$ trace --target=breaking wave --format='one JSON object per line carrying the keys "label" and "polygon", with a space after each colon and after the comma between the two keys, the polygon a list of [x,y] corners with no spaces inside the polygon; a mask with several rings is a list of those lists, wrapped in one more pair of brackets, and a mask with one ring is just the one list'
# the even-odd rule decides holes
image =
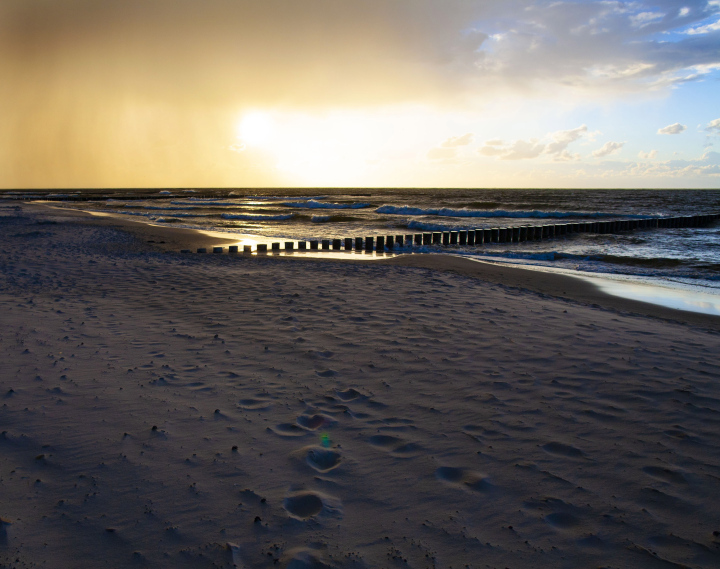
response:
{"label": "breaking wave", "polygon": [[448,217],[472,217],[493,218],[497,217],[512,218],[568,218],[572,217],[591,218],[618,217],[639,219],[649,217],[641,215],[621,215],[600,212],[548,211],[535,210],[529,211],[497,210],[480,210],[444,208],[419,208],[408,206],[399,206],[383,205],[375,210],[376,213],[397,215],[418,216],[426,216],[430,215]]}
{"label": "breaking wave", "polygon": [[370,207],[371,204],[365,203],[360,203],[344,204],[328,202],[320,202],[310,199],[312,200],[297,202],[289,202],[281,204],[288,207],[301,208],[335,209],[360,209]]}

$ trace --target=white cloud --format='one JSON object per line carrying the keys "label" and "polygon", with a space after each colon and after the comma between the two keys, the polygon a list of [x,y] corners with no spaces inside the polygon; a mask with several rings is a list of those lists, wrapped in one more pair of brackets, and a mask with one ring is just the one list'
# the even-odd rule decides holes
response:
{"label": "white cloud", "polygon": [[501,146],[497,144],[491,144],[491,142],[495,143],[502,142],[497,140],[486,142],[484,146],[479,149],[480,155],[497,157],[501,160],[519,160],[536,158],[542,154],[546,146],[535,139],[531,139],[530,141],[518,140],[508,145]]}
{"label": "white cloud", "polygon": [[720,134],[720,118],[710,121],[705,130],[716,133]]}
{"label": "white cloud", "polygon": [[471,132],[459,137],[452,137],[448,139],[441,144],[441,147],[446,148],[452,148],[456,147],[470,145],[473,141],[474,136]]}
{"label": "white cloud", "polygon": [[453,162],[459,155],[459,149],[472,143],[474,137],[473,133],[467,133],[467,134],[460,136],[448,138],[438,146],[430,149],[427,153],[427,158],[433,161]]}
{"label": "white cloud", "polygon": [[484,146],[477,150],[481,155],[491,157],[497,157],[501,156],[507,152],[505,148],[501,146],[503,141],[496,140],[492,141],[487,141]]}
{"label": "white cloud", "polygon": [[657,157],[658,151],[654,149],[648,152],[641,151],[638,153],[638,157],[643,160],[651,160]]}
{"label": "white cloud", "polygon": [[655,21],[663,18],[666,14],[655,12],[640,12],[640,13],[630,16],[630,20],[633,26],[638,27],[643,27]]}
{"label": "white cloud", "polygon": [[620,150],[625,144],[625,142],[606,142],[601,148],[597,150],[592,152],[593,157],[598,158],[604,157],[612,154]]}
{"label": "white cloud", "polygon": [[523,160],[537,158],[543,154],[552,156],[554,161],[562,162],[580,159],[580,155],[571,153],[567,150],[568,146],[588,133],[587,125],[583,125],[573,129],[558,131],[548,134],[543,141],[537,139],[519,140],[506,144],[500,139],[487,140],[478,151],[482,156],[496,157],[502,160]]}
{"label": "white cloud", "polygon": [[[485,29],[490,36],[481,47],[477,64],[484,78],[498,77],[524,87],[541,87],[549,83],[575,90],[592,91],[622,95],[641,89],[664,89],[683,82],[700,78],[696,70],[701,66],[717,64],[720,60],[720,43],[717,37],[705,33],[703,39],[685,34],[688,27],[707,33],[715,29],[716,14],[720,6],[692,1],[684,8],[673,0],[641,0],[630,2],[593,0],[581,2],[560,1],[542,5],[538,2],[529,3],[521,19],[493,20],[494,28],[504,29],[499,37],[477,22],[478,29]],[[662,36],[672,35],[672,41],[665,40]]]}
{"label": "white cloud", "polygon": [[552,140],[546,147],[545,152],[549,154],[559,154],[566,150],[567,146],[581,137],[588,132],[587,126],[583,124],[579,127],[574,129],[555,132],[549,135]]}
{"label": "white cloud", "polygon": [[477,151],[483,156],[494,157],[503,160],[529,160],[545,154],[551,156],[555,162],[566,162],[580,159],[580,155],[568,152],[567,147],[589,133],[586,125],[582,125],[576,128],[548,133],[543,140],[532,138],[528,140],[517,140],[506,144],[500,139],[487,140]]}
{"label": "white cloud", "polygon": [[686,125],[683,125],[678,122],[659,129],[656,134],[665,135],[676,135],[681,133],[687,129]]}
{"label": "white cloud", "polygon": [[720,30],[720,18],[717,21],[707,24],[693,28],[688,29],[685,33],[689,35],[701,35],[710,33],[716,31]]}
{"label": "white cloud", "polygon": [[581,155],[578,153],[571,153],[566,150],[559,153],[554,155],[553,160],[556,162],[563,162],[576,161],[581,160]]}
{"label": "white cloud", "polygon": [[519,160],[536,158],[545,150],[545,145],[538,142],[536,138],[529,141],[525,141],[521,140],[515,141],[506,154],[501,156],[501,160]]}

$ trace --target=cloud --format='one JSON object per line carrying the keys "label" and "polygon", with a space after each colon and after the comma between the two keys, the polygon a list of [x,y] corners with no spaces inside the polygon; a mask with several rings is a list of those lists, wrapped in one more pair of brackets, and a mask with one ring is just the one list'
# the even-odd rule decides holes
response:
{"label": "cloud", "polygon": [[718,119],[712,120],[712,121],[708,123],[705,130],[712,133],[720,134],[720,118]]}
{"label": "cloud", "polygon": [[500,146],[503,142],[496,140],[494,141],[487,141],[484,146],[483,146],[477,150],[481,155],[489,157],[498,157],[503,155],[507,153],[506,148]]}
{"label": "cloud", "polygon": [[676,135],[681,133],[687,129],[687,127],[679,123],[675,123],[662,128],[657,131],[657,134],[664,135]]}
{"label": "cloud", "polygon": [[643,160],[651,160],[657,157],[658,151],[654,149],[648,152],[641,151],[638,153],[638,157]]}
{"label": "cloud", "polygon": [[[494,19],[489,27],[476,23],[477,28],[488,32],[489,38],[481,47],[478,66],[487,77],[497,77],[528,88],[551,84],[576,90],[621,96],[647,89],[661,89],[700,78],[704,67],[719,63],[720,38],[714,33],[720,5],[697,0],[688,0],[685,11],[672,0],[623,2],[598,0],[581,2],[558,1],[546,4],[528,2],[520,18],[513,19],[508,12],[504,21]],[[685,32],[695,28],[697,33],[692,35]]]}
{"label": "cloud", "polygon": [[567,147],[588,133],[586,124],[576,128],[549,133],[545,138],[545,142],[534,138],[528,141],[518,140],[506,145],[501,139],[488,140],[478,151],[481,155],[489,157],[496,157],[502,160],[524,160],[537,158],[544,154],[552,156],[554,161],[563,162],[581,159],[579,155],[568,152]]}
{"label": "cloud", "polygon": [[608,156],[620,150],[625,144],[625,142],[606,142],[601,148],[597,150],[592,152],[593,157],[598,158]]}
{"label": "cloud", "polygon": [[471,132],[461,136],[448,138],[438,146],[429,150],[427,154],[427,158],[433,161],[453,162],[458,156],[458,152],[461,147],[467,146],[472,143],[474,136]]}
{"label": "cloud", "polygon": [[571,153],[566,150],[559,153],[554,155],[553,161],[558,162],[562,162],[577,161],[581,160],[581,155],[578,153]]}
{"label": "cloud", "polygon": [[468,145],[472,143],[474,136],[471,132],[464,135],[457,137],[452,137],[448,139],[441,144],[441,147],[446,148],[451,148]]}
{"label": "cloud", "polygon": [[663,18],[667,15],[659,12],[653,12],[647,11],[635,14],[630,17],[631,24],[636,27],[643,27],[647,25]]}
{"label": "cloud", "polygon": [[718,21],[713,22],[693,28],[687,30],[685,33],[692,35],[706,34],[718,31],[720,30],[720,19],[716,20]]}
{"label": "cloud", "polygon": [[569,130],[559,131],[549,135],[552,140],[553,141],[546,146],[545,152],[549,154],[559,154],[563,152],[569,144],[577,140],[589,131],[585,124],[577,128]]}
{"label": "cloud", "polygon": [[[275,179],[237,177],[236,162],[249,158],[250,152],[232,155],[233,164],[221,172],[216,148],[224,149],[234,137],[234,117],[249,107],[311,112],[328,109],[389,108],[394,105],[426,105],[434,109],[474,110],[512,94],[522,97],[607,101],[705,79],[720,70],[719,2],[702,0],[567,1],[525,0],[209,0],[1,0],[0,11],[0,185],[6,187],[47,186],[104,186],[277,184]],[[516,160],[543,155],[566,161],[564,141],[552,139],[482,147],[481,154]]]}
{"label": "cloud", "polygon": [[680,159],[648,163],[628,162],[621,162],[607,163],[603,165],[603,173],[609,176],[622,176],[649,181],[653,180],[672,179],[681,181],[693,177],[697,179],[720,177],[720,153],[710,151],[706,151],[702,156],[696,159]]}
{"label": "cloud", "polygon": [[480,155],[497,157],[502,160],[523,160],[536,158],[542,154],[546,147],[545,144],[541,144],[537,139],[531,139],[530,141],[518,140],[506,146],[501,146],[490,144],[490,142],[500,142],[498,141],[487,141],[484,146],[479,149]]}

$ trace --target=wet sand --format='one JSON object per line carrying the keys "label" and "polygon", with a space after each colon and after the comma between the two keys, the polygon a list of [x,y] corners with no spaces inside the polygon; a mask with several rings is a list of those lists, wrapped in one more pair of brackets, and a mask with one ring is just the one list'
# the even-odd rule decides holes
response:
{"label": "wet sand", "polygon": [[0,204],[1,265],[0,452],[0,563],[8,566],[289,567],[716,567],[720,562],[720,517],[714,503],[720,492],[719,318],[615,298],[576,278],[470,262],[447,256],[404,256],[372,263],[172,253],[167,251],[215,245],[215,240],[190,232],[97,218],[38,207]]}

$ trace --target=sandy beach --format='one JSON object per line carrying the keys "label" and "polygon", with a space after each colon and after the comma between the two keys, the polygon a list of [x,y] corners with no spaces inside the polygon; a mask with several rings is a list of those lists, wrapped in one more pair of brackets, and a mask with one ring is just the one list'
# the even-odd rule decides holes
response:
{"label": "sandy beach", "polygon": [[134,567],[349,568],[720,567],[720,362],[720,317],[679,311],[610,296],[577,278],[477,263],[448,256],[414,255],[369,263],[176,253],[182,248],[210,247],[218,241],[196,233],[6,201],[0,204],[0,351],[0,567]]}

